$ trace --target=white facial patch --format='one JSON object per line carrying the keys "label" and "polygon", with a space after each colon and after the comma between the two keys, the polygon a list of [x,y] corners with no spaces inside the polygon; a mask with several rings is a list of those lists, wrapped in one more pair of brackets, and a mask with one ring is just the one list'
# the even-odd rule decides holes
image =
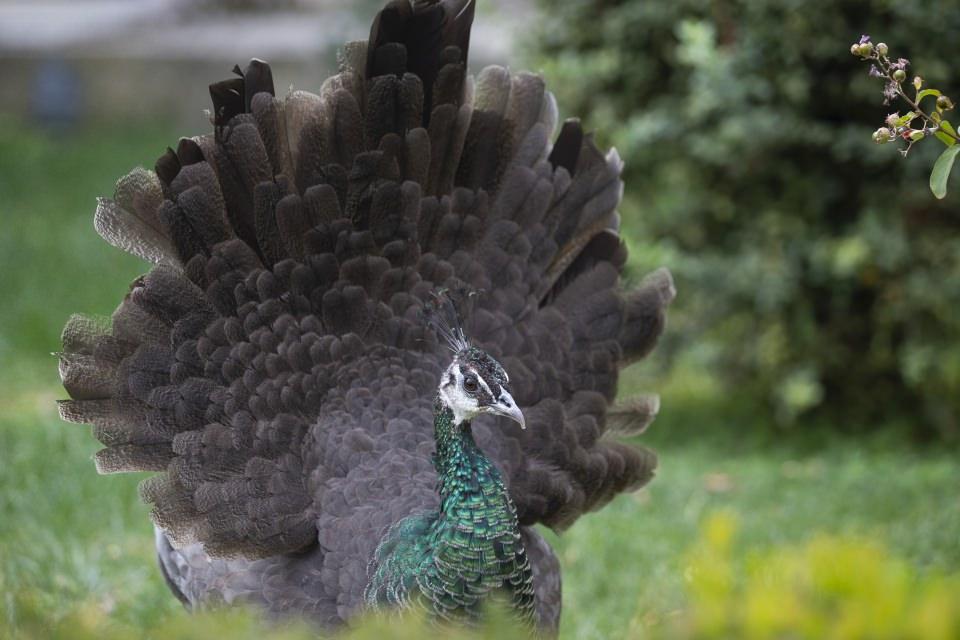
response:
{"label": "white facial patch", "polygon": [[[439,392],[444,404],[450,408],[454,415],[454,422],[458,424],[465,421],[471,420],[480,413],[479,407],[476,399],[463,391],[463,377],[458,363],[456,361],[444,372]],[[478,377],[479,381],[486,387],[485,382]]]}

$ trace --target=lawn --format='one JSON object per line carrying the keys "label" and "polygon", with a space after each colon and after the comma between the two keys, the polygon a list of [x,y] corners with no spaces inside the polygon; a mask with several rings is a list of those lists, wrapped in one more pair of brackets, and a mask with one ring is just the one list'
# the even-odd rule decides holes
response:
{"label": "lawn", "polygon": [[[188,617],[168,591],[155,565],[151,524],[136,491],[139,476],[97,477],[90,457],[98,447],[85,427],[59,422],[54,401],[64,395],[57,382],[55,351],[60,327],[72,311],[108,314],[143,265],[98,240],[91,224],[95,195],[110,195],[114,180],[137,163],[148,165],[175,137],[162,126],[101,128],[57,139],[8,122],[0,122],[0,285],[5,296],[0,315],[0,590],[4,595],[0,609],[0,635],[45,638],[58,629],[63,638],[85,625],[130,636],[161,637],[171,624],[189,629]],[[711,514],[728,513],[739,523],[733,553],[742,560],[826,534],[876,540],[923,575],[960,572],[960,467],[956,451],[914,445],[888,429],[859,439],[830,435],[830,430],[769,435],[747,407],[731,412],[706,377],[686,369],[661,380],[653,367],[641,365],[626,372],[621,391],[656,390],[663,394],[662,416],[640,440],[658,451],[662,464],[657,477],[645,491],[619,498],[599,513],[587,515],[561,536],[553,537],[564,569],[563,638],[616,638],[661,624],[689,606],[691,552]]]}

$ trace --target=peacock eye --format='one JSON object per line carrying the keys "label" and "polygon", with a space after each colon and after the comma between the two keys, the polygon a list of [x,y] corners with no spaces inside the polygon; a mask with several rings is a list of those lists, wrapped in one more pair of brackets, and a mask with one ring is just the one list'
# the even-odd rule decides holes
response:
{"label": "peacock eye", "polygon": [[465,390],[469,392],[474,392],[478,390],[479,386],[477,379],[473,376],[469,376],[464,379],[463,385]]}

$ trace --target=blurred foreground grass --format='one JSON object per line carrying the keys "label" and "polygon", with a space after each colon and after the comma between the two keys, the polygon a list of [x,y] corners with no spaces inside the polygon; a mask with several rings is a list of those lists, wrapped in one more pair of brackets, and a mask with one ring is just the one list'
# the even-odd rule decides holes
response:
{"label": "blurred foreground grass", "polygon": [[[551,534],[565,570],[562,637],[582,639],[684,633],[728,636],[783,637],[782,621],[797,617],[797,637],[813,637],[850,617],[934,618],[949,623],[957,614],[956,583],[936,576],[960,573],[960,473],[956,450],[915,447],[891,430],[856,439],[815,432],[771,435],[736,398],[723,401],[709,378],[683,367],[661,381],[648,364],[628,371],[622,392],[653,390],[663,393],[663,414],[641,441],[659,451],[662,470],[646,490],[617,499],[603,511],[587,516],[559,538]],[[158,638],[263,637],[253,619],[234,612],[212,617],[188,617],[169,593],[155,565],[151,524],[136,494],[137,476],[96,477],[91,458],[97,447],[86,428],[59,422],[54,401],[61,396],[53,357],[60,329],[71,312],[109,314],[144,265],[99,241],[92,228],[94,197],[112,194],[114,180],[136,164],[148,165],[175,137],[162,126],[115,126],[55,139],[0,120],[0,269],[3,298],[0,312],[0,637],[153,637]],[[878,637],[872,627],[849,623],[851,637]],[[877,584],[899,589],[891,604],[877,597]],[[836,580],[816,573],[820,566],[836,566]]]}

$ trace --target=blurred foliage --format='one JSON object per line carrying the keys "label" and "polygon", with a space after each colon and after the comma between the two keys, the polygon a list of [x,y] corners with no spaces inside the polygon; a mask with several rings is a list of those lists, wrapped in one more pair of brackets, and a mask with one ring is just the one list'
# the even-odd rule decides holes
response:
{"label": "blurred foliage", "polygon": [[371,616],[358,620],[349,630],[318,636],[317,628],[305,621],[276,623],[267,620],[256,609],[235,607],[214,609],[166,619],[153,628],[117,624],[110,616],[110,611],[96,601],[81,601],[61,619],[52,623],[29,591],[12,595],[22,615],[16,628],[11,630],[10,640],[123,640],[136,637],[154,638],[166,640],[206,640],[210,638],[228,638],[232,640],[314,640],[320,636],[345,640],[420,640],[424,638],[441,637],[451,640],[491,640],[529,637],[503,609],[491,609],[484,625],[476,629],[437,625],[417,614]]}
{"label": "blurred foliage", "polygon": [[621,209],[632,250],[635,275],[664,263],[675,272],[679,292],[662,348],[673,358],[694,367],[708,366],[744,403],[760,399],[781,426],[817,416],[845,428],[867,428],[881,422],[906,421],[918,435],[960,439],[960,201],[954,197],[939,203],[929,195],[926,176],[939,149],[917,149],[907,164],[892,147],[876,148],[869,134],[887,114],[875,82],[848,50],[861,33],[877,33],[950,94],[960,94],[944,48],[960,30],[960,5],[932,0],[908,3],[887,0],[803,3],[797,0],[640,2],[636,0],[572,0],[561,3],[542,1],[543,15],[535,55],[565,115],[583,116],[589,128],[598,128],[603,144],[615,144],[626,161],[626,199]]}
{"label": "blurred foliage", "polygon": [[664,621],[638,616],[631,627],[637,637],[774,639],[778,638],[856,640],[900,639],[945,640],[960,637],[960,575],[921,574],[873,540],[819,535],[801,546],[787,546],[745,556],[735,553],[737,520],[731,513],[719,513],[706,520],[701,538],[690,552],[686,573],[690,607]]}

